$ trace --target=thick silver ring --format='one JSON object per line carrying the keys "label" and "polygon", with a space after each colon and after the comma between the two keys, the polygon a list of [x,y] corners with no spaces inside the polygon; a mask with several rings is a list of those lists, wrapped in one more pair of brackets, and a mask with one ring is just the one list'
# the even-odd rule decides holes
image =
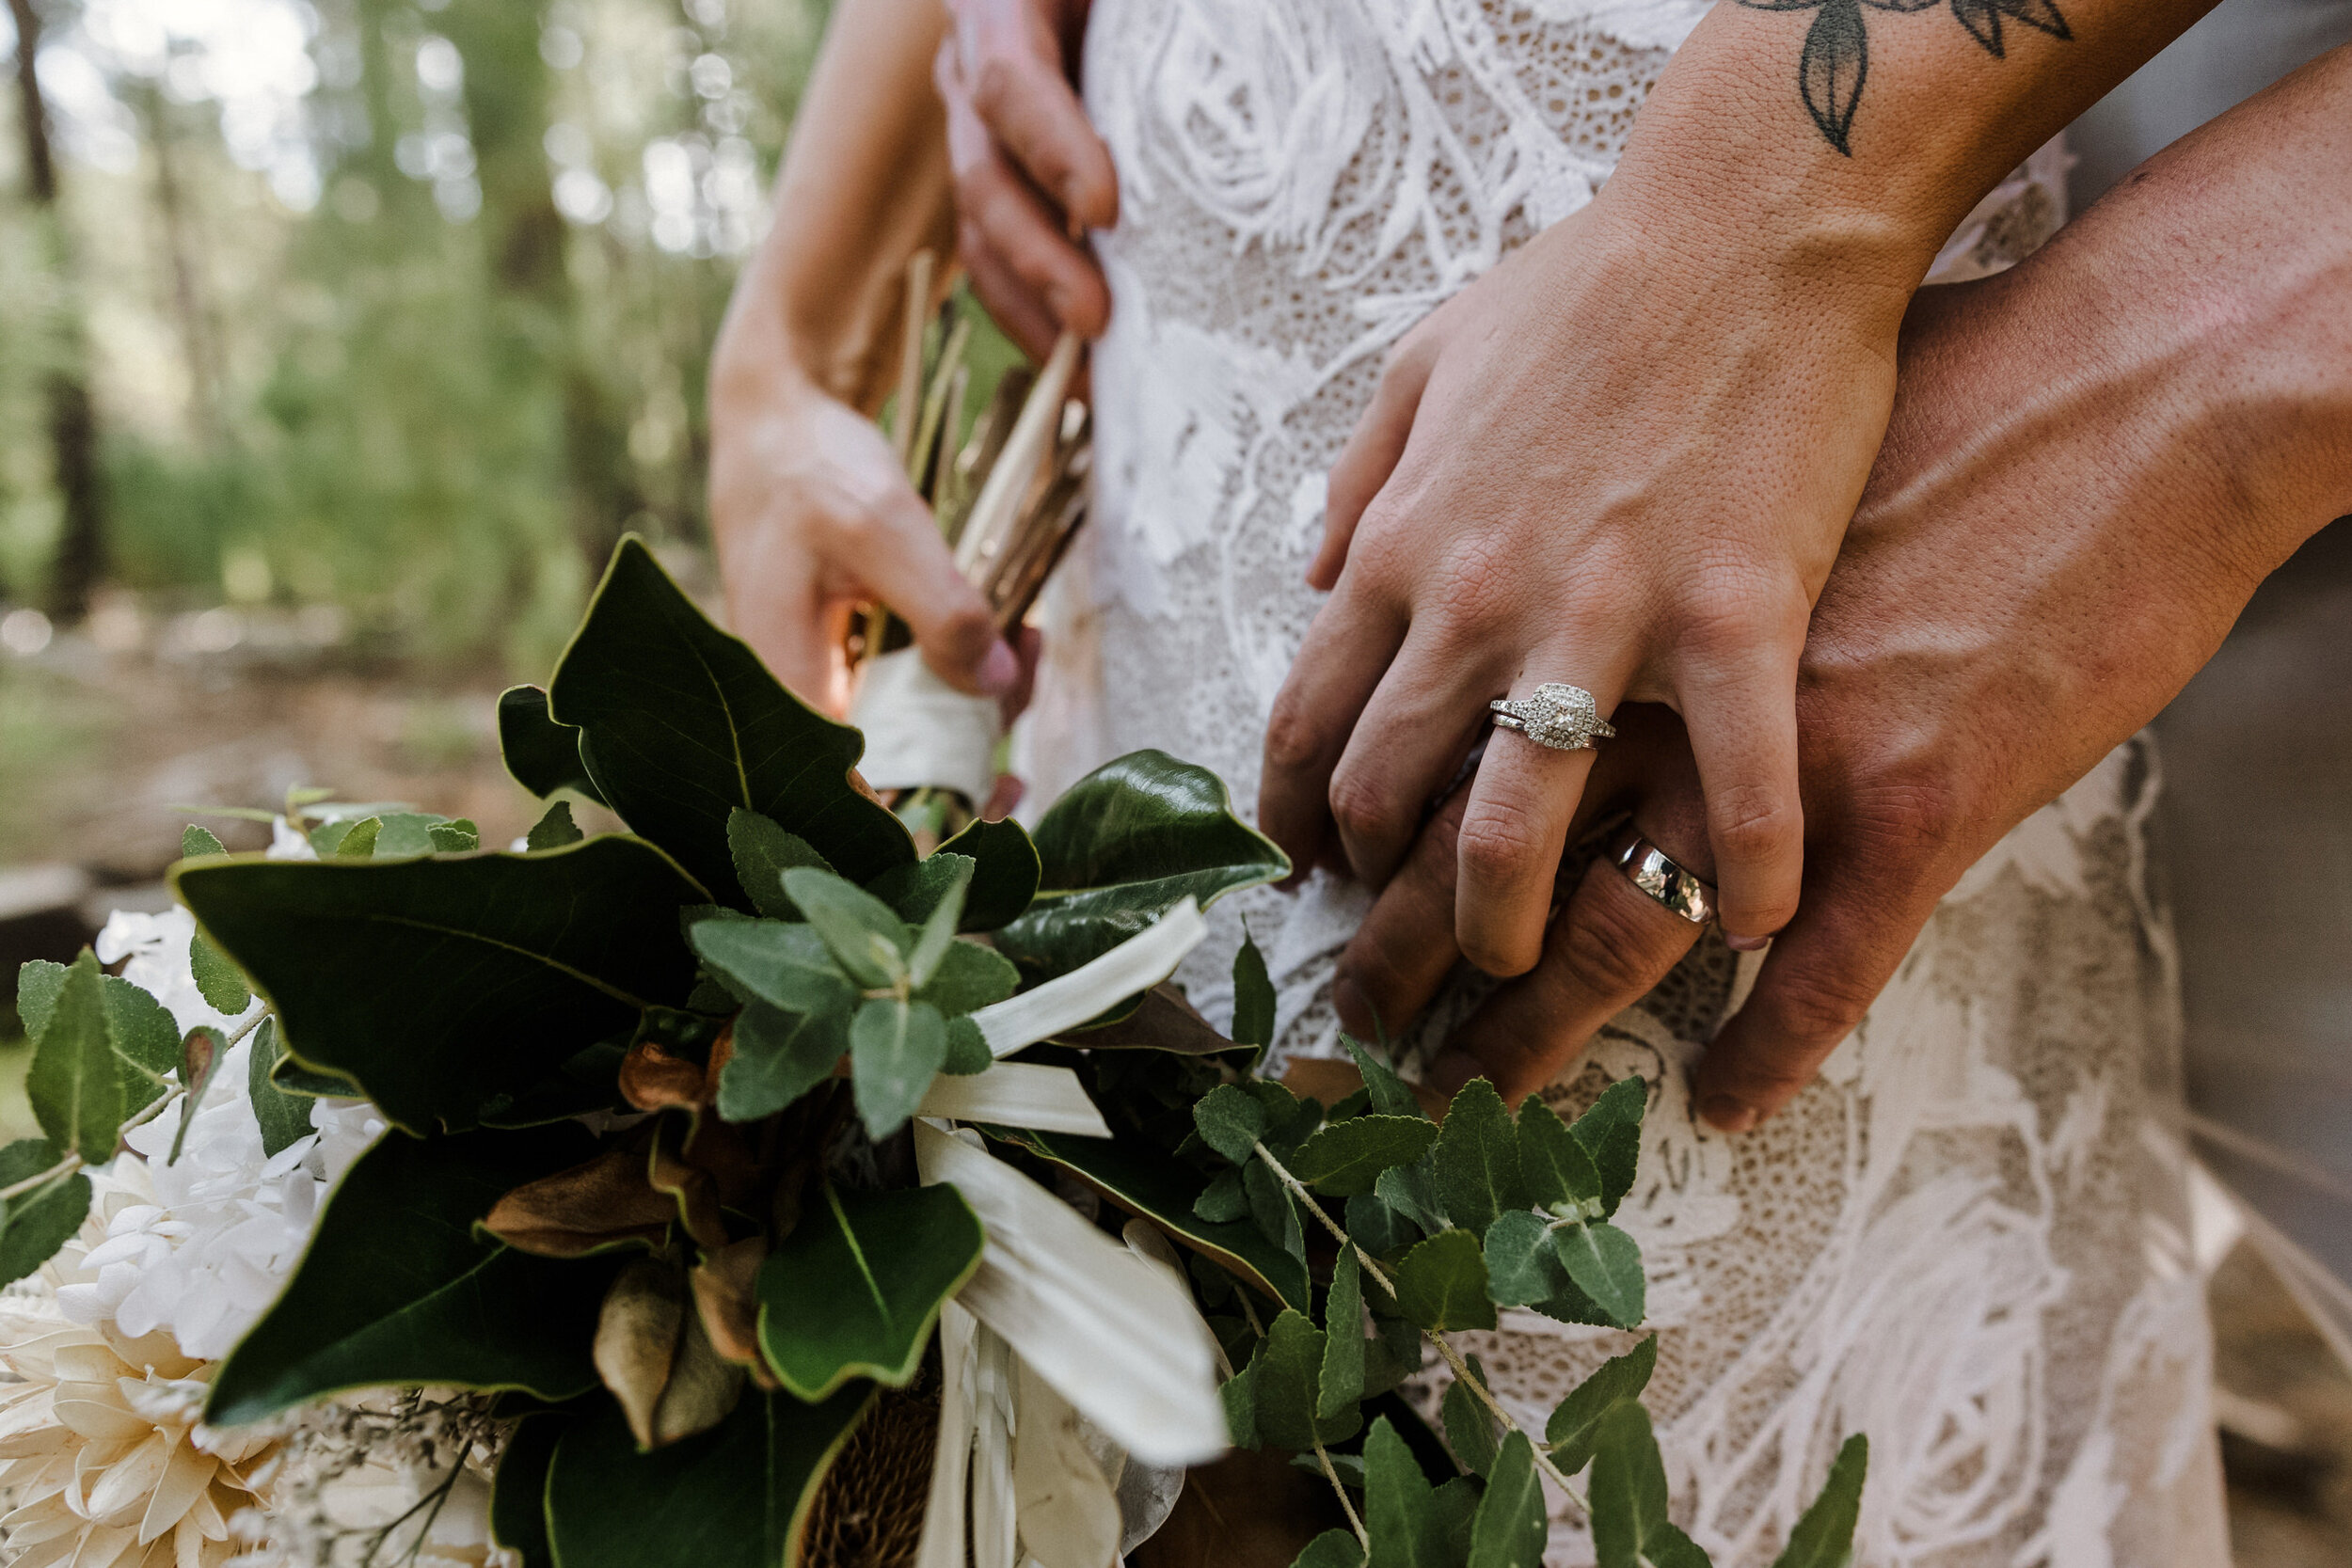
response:
{"label": "thick silver ring", "polygon": [[1526,699],[1494,699],[1489,705],[1495,727],[1512,730],[1539,744],[1556,750],[1574,752],[1592,749],[1596,738],[1613,738],[1617,732],[1598,715],[1595,697],[1581,688],[1561,683],[1542,683]]}
{"label": "thick silver ring", "polygon": [[1718,890],[1677,863],[1645,837],[1633,832],[1614,856],[1614,862],[1639,890],[1666,910],[1695,925],[1705,926],[1716,919]]}

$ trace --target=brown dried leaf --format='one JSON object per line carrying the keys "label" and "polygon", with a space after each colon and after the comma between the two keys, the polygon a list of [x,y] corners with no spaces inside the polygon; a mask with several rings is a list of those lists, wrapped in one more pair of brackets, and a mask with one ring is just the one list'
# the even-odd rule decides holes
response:
{"label": "brown dried leaf", "polygon": [[711,1251],[689,1276],[704,1331],[719,1355],[747,1368],[756,1383],[771,1391],[782,1386],[767,1368],[755,1337],[758,1310],[755,1276],[770,1249],[765,1239],[755,1235]]}
{"label": "brown dried leaf", "polygon": [[483,1223],[485,1229],[519,1250],[545,1257],[574,1258],[609,1246],[634,1242],[659,1246],[677,1211],[673,1199],[648,1183],[644,1153],[624,1148],[608,1150],[579,1165],[523,1185],[502,1196]]}
{"label": "brown dried leaf", "polygon": [[621,1092],[632,1106],[646,1111],[678,1108],[696,1109],[704,1105],[705,1067],[662,1051],[651,1040],[640,1040],[629,1049],[619,1070],[618,1083]]}

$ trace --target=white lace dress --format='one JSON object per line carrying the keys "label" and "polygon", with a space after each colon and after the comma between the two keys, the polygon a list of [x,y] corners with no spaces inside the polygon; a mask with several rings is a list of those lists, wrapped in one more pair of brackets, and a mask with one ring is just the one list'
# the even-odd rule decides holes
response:
{"label": "white lace dress", "polygon": [[[2217,1568],[2228,1560],[2206,1394],[2208,1337],[2187,1234],[2170,934],[2143,892],[2141,831],[2155,785],[2152,753],[2136,742],[2010,836],[1944,904],[1882,1000],[1792,1108],[1752,1134],[1726,1139],[1691,1116],[1684,1073],[1747,974],[1711,935],[1654,995],[1618,1019],[1552,1094],[1566,1109],[1630,1072],[1654,1085],[1640,1185],[1619,1218],[1644,1246],[1661,1352],[1652,1391],[1680,1521],[1724,1568],[1768,1564],[1849,1431],[1873,1440],[1857,1562],[1870,1568]],[[1385,347],[1507,249],[1589,199],[1666,58],[1707,8],[1696,0],[1095,0],[1084,58],[1087,102],[1121,170],[1122,222],[1101,241],[1116,313],[1096,357],[1097,519],[1049,608],[1049,668],[1021,745],[1036,800],[1113,754],[1151,745],[1214,768],[1252,801],[1263,720],[1318,601],[1301,581],[1319,531],[1326,471],[1372,390]],[[1221,905],[1220,935],[1185,978],[1215,1017],[1244,913],[1277,974],[1286,1051],[1333,1050],[1326,980],[1364,904],[1356,890],[1319,878],[1295,897],[1264,892]],[[1472,1337],[1501,1392],[1532,1420],[1628,1337],[1510,1311],[1499,1334]],[[1941,278],[1990,270],[2040,243],[2061,217],[2063,152],[2051,148],[1994,194],[1945,253]],[[1593,1560],[1571,1505],[1561,1504],[1549,1561]]]}

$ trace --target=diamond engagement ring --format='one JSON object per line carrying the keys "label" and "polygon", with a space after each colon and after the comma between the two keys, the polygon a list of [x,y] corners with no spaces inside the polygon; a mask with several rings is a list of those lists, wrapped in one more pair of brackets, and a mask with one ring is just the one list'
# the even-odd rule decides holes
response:
{"label": "diamond engagement ring", "polygon": [[1596,700],[1590,692],[1575,686],[1559,683],[1543,683],[1524,699],[1494,699],[1489,705],[1496,727],[1510,729],[1541,745],[1562,751],[1590,750],[1596,738],[1613,738],[1617,733],[1611,724],[1598,717]]}

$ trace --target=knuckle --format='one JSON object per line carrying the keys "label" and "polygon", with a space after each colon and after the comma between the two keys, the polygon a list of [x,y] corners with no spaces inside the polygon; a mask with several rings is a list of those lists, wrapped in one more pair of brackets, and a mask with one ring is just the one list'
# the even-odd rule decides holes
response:
{"label": "knuckle", "polygon": [[1622,897],[1613,896],[1579,898],[1554,928],[1550,953],[1565,975],[1597,997],[1630,1000],[1647,991],[1658,979],[1657,949],[1661,945],[1657,923]]}
{"label": "knuckle", "polygon": [[1743,784],[1716,790],[1709,801],[1709,833],[1716,846],[1718,863],[1753,863],[1772,858],[1797,846],[1802,836],[1802,815],[1796,801],[1782,791],[1770,785]]}
{"label": "knuckle", "polygon": [[[1875,995],[1854,981],[1817,968],[1784,976],[1774,997],[1774,1007],[1788,1035],[1816,1050],[1827,1050],[1840,1041],[1861,1022]],[[1788,1084],[1799,1086],[1812,1075],[1809,1065],[1800,1069],[1781,1058],[1772,1058],[1782,1065]]]}
{"label": "knuckle", "polygon": [[970,100],[977,112],[993,127],[1012,105],[1019,103],[1028,71],[1028,61],[1017,55],[991,48],[977,60],[967,73]]}
{"label": "knuckle", "polygon": [[1286,692],[1279,697],[1267,722],[1263,746],[1264,760],[1270,769],[1293,771],[1311,768],[1321,760],[1327,744],[1323,725],[1307,711],[1301,700]]}
{"label": "knuckle", "polygon": [[1513,814],[1489,810],[1466,816],[1457,833],[1456,853],[1464,885],[1489,888],[1511,879],[1526,867],[1538,848],[1527,825]]}
{"label": "knuckle", "polygon": [[1334,775],[1328,793],[1329,809],[1343,836],[1351,842],[1382,840],[1390,836],[1400,821],[1399,802],[1394,789],[1363,768],[1343,766]]}

